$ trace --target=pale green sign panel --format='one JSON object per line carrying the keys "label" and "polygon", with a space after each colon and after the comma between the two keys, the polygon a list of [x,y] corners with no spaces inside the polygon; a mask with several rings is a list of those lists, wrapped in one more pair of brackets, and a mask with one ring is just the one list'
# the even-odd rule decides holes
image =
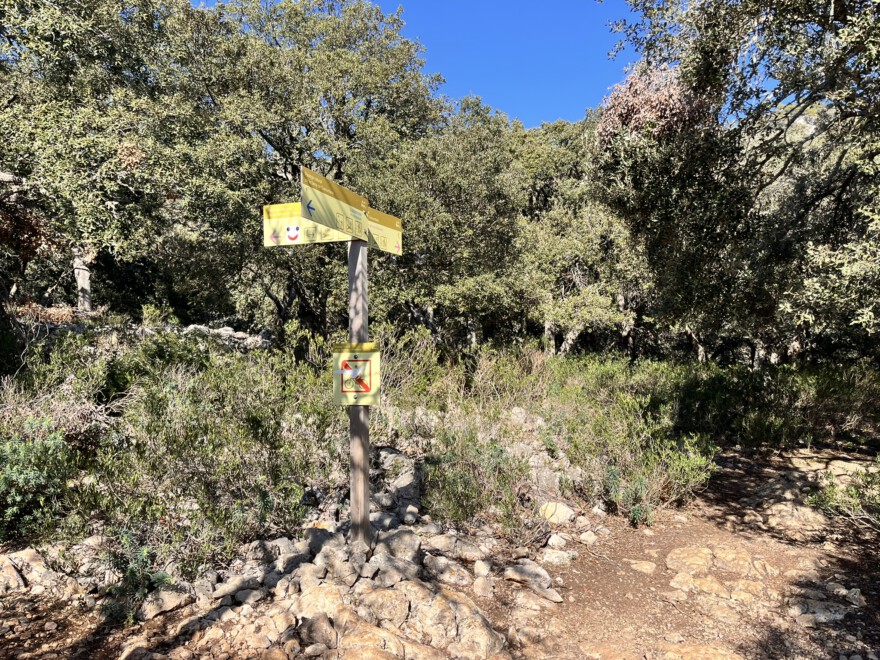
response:
{"label": "pale green sign panel", "polygon": [[333,362],[333,389],[334,403],[345,406],[378,404],[380,391],[380,354],[376,343],[348,343],[334,345]]}

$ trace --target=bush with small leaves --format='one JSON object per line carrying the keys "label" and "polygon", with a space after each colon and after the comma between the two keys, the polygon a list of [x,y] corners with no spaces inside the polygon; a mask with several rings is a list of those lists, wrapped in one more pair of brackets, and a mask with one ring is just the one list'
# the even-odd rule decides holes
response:
{"label": "bush with small leaves", "polygon": [[76,451],[68,446],[64,439],[63,430],[56,428],[49,419],[27,418],[17,431],[0,438],[0,541],[13,536],[39,532],[54,522],[55,518],[62,513],[69,488],[68,483],[78,472],[79,458]]}

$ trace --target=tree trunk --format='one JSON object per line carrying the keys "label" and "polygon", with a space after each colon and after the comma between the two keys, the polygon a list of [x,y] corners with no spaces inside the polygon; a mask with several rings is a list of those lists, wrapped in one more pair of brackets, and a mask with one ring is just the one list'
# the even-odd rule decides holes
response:
{"label": "tree trunk", "polygon": [[92,296],[90,279],[91,275],[89,266],[80,254],[75,254],[73,262],[73,266],[77,289],[77,308],[79,312],[92,312]]}
{"label": "tree trunk", "polygon": [[11,302],[12,296],[10,289],[6,284],[4,277],[0,281],[0,375],[12,374],[21,364],[20,359],[23,343],[18,332],[16,332],[16,322],[7,309],[7,304]]}
{"label": "tree trunk", "polygon": [[571,329],[566,332],[559,350],[559,355],[563,356],[568,355],[575,345],[582,332],[582,329]]}
{"label": "tree trunk", "polygon": [[544,344],[545,354],[552,357],[556,354],[555,337],[555,329],[553,325],[549,320],[545,320],[544,325]]}
{"label": "tree trunk", "polygon": [[691,341],[693,346],[696,350],[698,362],[701,364],[706,363],[707,357],[706,349],[697,333],[693,332],[688,326],[686,332]]}

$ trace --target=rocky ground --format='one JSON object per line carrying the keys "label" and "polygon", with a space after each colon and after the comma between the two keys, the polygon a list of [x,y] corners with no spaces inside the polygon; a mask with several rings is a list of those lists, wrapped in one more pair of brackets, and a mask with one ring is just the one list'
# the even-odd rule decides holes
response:
{"label": "rocky ground", "polygon": [[[466,530],[445,529],[419,515],[414,480],[406,470],[390,470],[396,477],[377,493],[377,539],[371,548],[352,546],[336,528],[332,506],[298,536],[250,544],[226,571],[163,587],[142,603],[135,626],[114,624],[107,618],[108,588],[118,577],[107,563],[100,535],[71,547],[27,548],[0,556],[0,658],[525,658],[818,658],[877,659],[880,654],[880,588],[876,538],[856,532],[806,506],[803,498],[828,472],[844,480],[864,459],[835,452],[801,451],[751,458],[732,453],[721,457],[721,469],[706,492],[686,509],[662,512],[652,527],[635,529],[598,508],[580,512],[557,500],[546,501],[539,511],[548,524],[529,547],[512,547],[490,526]],[[384,450],[383,464],[401,460],[392,450]]]}

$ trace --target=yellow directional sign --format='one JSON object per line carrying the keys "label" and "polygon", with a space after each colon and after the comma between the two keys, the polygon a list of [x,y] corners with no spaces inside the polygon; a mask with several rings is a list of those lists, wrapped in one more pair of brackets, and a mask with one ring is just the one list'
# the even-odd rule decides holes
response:
{"label": "yellow directional sign", "polygon": [[402,222],[399,218],[383,213],[372,208],[368,208],[367,212],[368,222],[368,234],[367,238],[369,247],[374,247],[398,255],[402,254]]}
{"label": "yellow directional sign", "polygon": [[367,241],[369,246],[397,255],[402,254],[402,220],[369,207],[367,199],[302,166],[302,202],[264,206],[264,246],[272,246],[344,241],[356,238]]}
{"label": "yellow directional sign", "polygon": [[305,167],[301,167],[301,200],[303,217],[324,226],[362,240],[367,240],[368,225],[366,212],[369,206],[367,199],[312,171]]}
{"label": "yellow directional sign", "polygon": [[349,406],[356,405],[371,405],[379,403],[380,383],[380,354],[376,343],[349,343],[334,345],[333,364],[333,386],[334,402],[339,405]]}
{"label": "yellow directional sign", "polygon": [[292,245],[340,241],[349,241],[351,236],[306,219],[301,216],[301,204],[297,203],[267,205],[263,207],[264,246]]}

